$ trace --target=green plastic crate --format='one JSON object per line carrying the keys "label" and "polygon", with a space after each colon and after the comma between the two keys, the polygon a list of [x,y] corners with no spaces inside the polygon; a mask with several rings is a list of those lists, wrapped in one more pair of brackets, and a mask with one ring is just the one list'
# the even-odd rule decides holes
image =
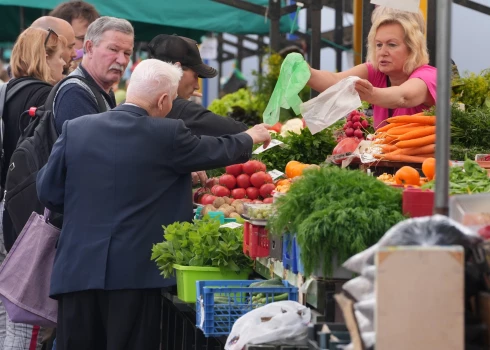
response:
{"label": "green plastic crate", "polygon": [[196,303],[196,281],[233,280],[247,280],[252,270],[249,269],[238,272],[222,270],[217,267],[184,266],[176,264],[172,265],[176,271],[177,291],[178,298],[183,301],[189,303]]}

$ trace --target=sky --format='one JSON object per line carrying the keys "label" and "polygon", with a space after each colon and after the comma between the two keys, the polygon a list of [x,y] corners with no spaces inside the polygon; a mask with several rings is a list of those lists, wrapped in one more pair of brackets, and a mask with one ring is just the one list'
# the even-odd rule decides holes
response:
{"label": "sky", "polygon": [[[490,68],[490,40],[487,39],[490,32],[490,16],[466,8],[459,5],[453,4],[452,9],[451,57],[456,63],[461,74],[471,72],[479,73],[483,69]],[[321,69],[331,70],[335,70],[335,50],[326,48],[321,50]],[[242,63],[242,72],[251,84],[253,78],[252,71],[258,69],[258,61],[257,57],[252,57],[245,59]],[[322,32],[334,29],[334,10],[324,7],[322,11]],[[207,80],[209,91],[208,101],[211,101],[217,97],[218,78]],[[229,76],[233,70],[234,64],[230,61],[223,64],[223,77],[225,78]],[[343,70],[352,67],[352,55],[344,53],[343,60]],[[306,18],[306,11],[303,9],[298,17],[298,22],[300,29],[305,28]],[[344,14],[344,26],[350,25],[353,21],[352,15]],[[473,0],[476,2],[490,7],[490,1],[486,0]],[[214,61],[209,61],[210,65],[217,68],[218,64]],[[234,52],[233,47],[227,47],[229,51]],[[234,37],[229,35],[229,40],[234,41]]]}

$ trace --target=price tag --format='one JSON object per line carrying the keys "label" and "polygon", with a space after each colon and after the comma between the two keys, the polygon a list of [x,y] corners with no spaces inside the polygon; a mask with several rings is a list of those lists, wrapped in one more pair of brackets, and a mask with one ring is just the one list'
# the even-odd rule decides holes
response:
{"label": "price tag", "polygon": [[244,225],[236,222],[230,222],[225,224],[224,224],[219,227],[224,228],[229,228],[233,229],[242,227]]}
{"label": "price tag", "polygon": [[263,145],[256,149],[253,153],[254,154],[259,154],[268,150],[276,146],[279,146],[284,144],[283,142],[275,139],[272,139],[269,145],[265,150],[263,147]]}
{"label": "price tag", "polygon": [[272,178],[273,182],[274,181],[280,177],[284,176],[284,173],[279,171],[279,170],[274,169],[274,170],[269,171],[268,173]]}

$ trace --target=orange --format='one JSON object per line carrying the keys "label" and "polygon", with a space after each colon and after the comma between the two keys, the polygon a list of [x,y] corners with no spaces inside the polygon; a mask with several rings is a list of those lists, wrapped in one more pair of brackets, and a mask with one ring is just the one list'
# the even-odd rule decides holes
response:
{"label": "orange", "polygon": [[420,183],[420,177],[419,173],[415,168],[408,166],[404,166],[397,171],[395,175],[395,180],[398,185],[419,185]]}
{"label": "orange", "polygon": [[436,162],[435,158],[426,158],[422,164],[422,170],[424,174],[428,179],[428,180],[432,180],[435,176],[435,170]]}

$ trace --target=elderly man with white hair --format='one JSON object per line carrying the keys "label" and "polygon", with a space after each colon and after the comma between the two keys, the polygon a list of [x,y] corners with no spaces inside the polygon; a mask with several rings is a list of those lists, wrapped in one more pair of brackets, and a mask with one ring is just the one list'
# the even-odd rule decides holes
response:
{"label": "elderly man with white hair", "polygon": [[242,133],[224,137],[193,136],[183,121],[164,118],[171,109],[182,71],[179,67],[157,60],[149,59],[140,63],[134,71],[127,92],[127,102],[108,112],[84,116],[65,122],[60,137],[54,146],[47,165],[40,170],[37,179],[37,190],[40,201],[50,210],[64,214],[64,222],[57,249],[51,280],[51,296],[59,301],[57,340],[58,350],[99,349],[117,350],[124,349],[159,350],[160,331],[161,288],[176,283],[171,279],[164,279],[150,258],[152,245],[162,240],[162,225],[193,220],[191,172],[201,169],[212,169],[249,160],[254,143],[270,143],[270,137],[266,126],[258,125]]}

